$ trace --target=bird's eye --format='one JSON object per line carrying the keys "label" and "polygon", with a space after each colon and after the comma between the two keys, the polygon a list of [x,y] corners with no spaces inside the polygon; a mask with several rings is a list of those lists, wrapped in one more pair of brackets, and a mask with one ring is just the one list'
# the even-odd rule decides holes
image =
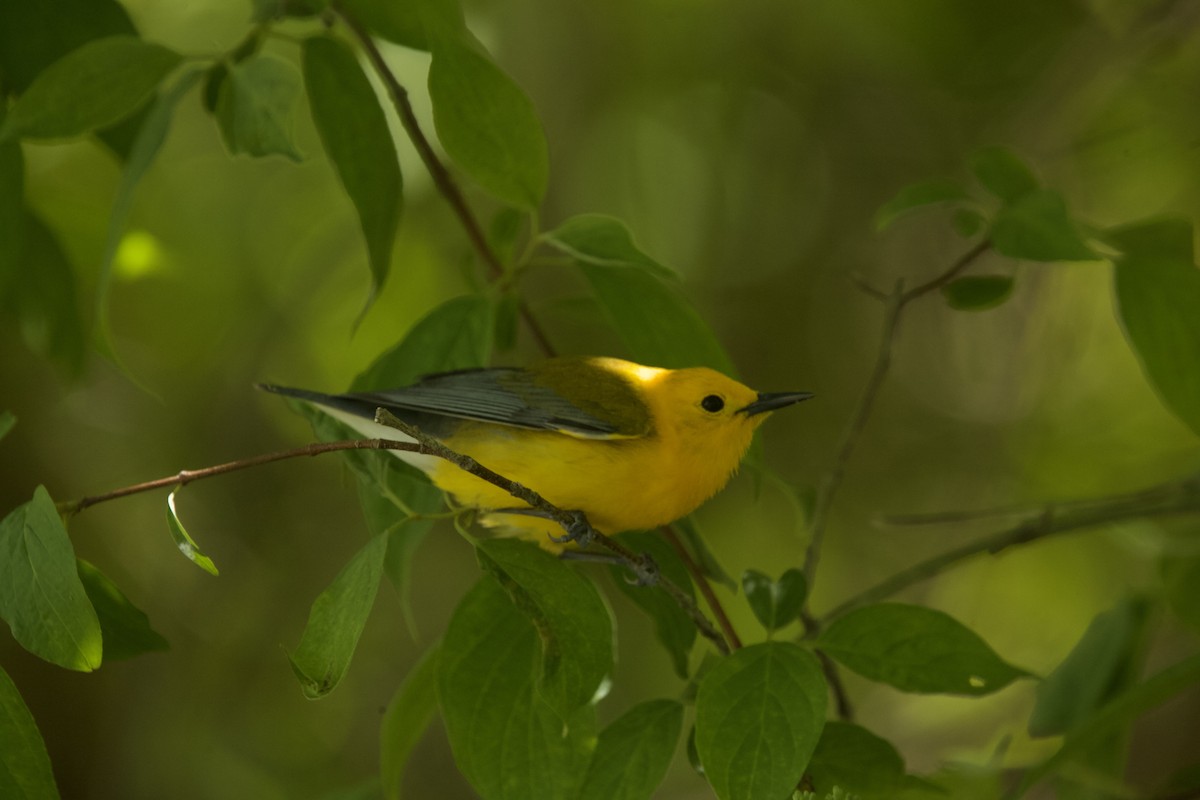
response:
{"label": "bird's eye", "polygon": [[711,413],[716,413],[721,411],[725,407],[725,402],[722,397],[714,394],[703,397],[700,404],[703,409]]}

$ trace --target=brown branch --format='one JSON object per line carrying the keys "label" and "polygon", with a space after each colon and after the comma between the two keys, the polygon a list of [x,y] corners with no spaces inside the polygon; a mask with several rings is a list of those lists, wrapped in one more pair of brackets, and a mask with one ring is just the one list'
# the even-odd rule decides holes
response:
{"label": "brown branch", "polygon": [[669,524],[659,528],[667,540],[676,551],[692,579],[693,583],[698,587],[710,610],[714,615],[724,634],[725,638],[733,649],[740,649],[743,645],[729,618],[702,570],[676,532]]}

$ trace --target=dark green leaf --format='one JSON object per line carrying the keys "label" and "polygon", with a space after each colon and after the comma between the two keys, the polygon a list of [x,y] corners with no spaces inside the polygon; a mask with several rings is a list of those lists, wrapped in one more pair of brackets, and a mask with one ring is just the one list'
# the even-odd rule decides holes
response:
{"label": "dark green leaf", "polygon": [[1162,575],[1165,586],[1166,596],[1172,610],[1176,615],[1195,629],[1200,631],[1200,555],[1165,558],[1162,563]]}
{"label": "dark green leaf", "polygon": [[819,739],[825,720],[827,689],[820,667],[813,654],[790,642],[768,642],[739,649],[719,662],[701,682],[696,701],[696,746],[710,783],[721,800],[780,798],[788,797],[800,780]]}
{"label": "dark green leaf", "polygon": [[228,78],[228,66],[223,62],[218,62],[206,71],[204,84],[202,92],[202,102],[205,109],[209,114],[216,115],[221,91]]}
{"label": "dark green leaf", "polygon": [[346,13],[374,34],[388,41],[414,49],[428,51],[429,46],[417,4],[409,2],[398,3],[393,0],[343,0],[338,4]]}
{"label": "dark green leaf", "polygon": [[624,342],[634,360],[644,364],[668,368],[707,366],[728,375],[734,374],[731,361],[719,343],[715,335],[676,285],[664,282],[649,270],[602,266],[581,262],[580,267],[616,330]]}
{"label": "dark green leaf", "polygon": [[683,708],[678,702],[671,700],[653,700],[638,704],[610,724],[601,732],[580,793],[579,800],[639,800],[651,798],[666,773],[679,738],[683,719]]}
{"label": "dark green leaf", "polygon": [[950,307],[957,310],[978,311],[994,308],[1004,303],[1011,296],[1015,280],[1011,276],[992,275],[959,278],[942,287],[942,293]]}
{"label": "dark green leaf", "polygon": [[631,233],[622,221],[606,215],[590,213],[570,218],[554,230],[543,234],[541,238],[549,244],[580,262],[596,266],[644,268],[664,280],[673,281],[679,278],[676,274],[641,251],[634,242]]}
{"label": "dark green leaf", "polygon": [[1061,664],[1038,685],[1036,702],[1028,726],[1030,736],[1037,737],[1058,735],[1068,732],[1119,693],[1136,677],[1134,667],[1140,662],[1139,653],[1149,609],[1145,599],[1136,598],[1121,602],[1115,608],[1097,615],[1079,641]]}
{"label": "dark green leaf", "polygon": [[895,196],[881,206],[875,215],[874,222],[876,231],[883,231],[897,219],[907,213],[926,206],[964,200],[968,198],[967,190],[956,181],[943,179],[933,179],[910,184],[902,188]]}
{"label": "dark green leaf", "polygon": [[574,798],[588,760],[595,729],[595,711],[587,704],[565,722],[538,692],[539,635],[529,617],[515,606],[493,578],[485,577],[462,599],[447,628],[440,651],[438,667],[438,694],[445,726],[458,768],[484,800],[564,800]]}
{"label": "dark green leaf", "polygon": [[1143,221],[1109,230],[1105,234],[1105,239],[1125,255],[1136,259],[1149,258],[1160,258],[1194,264],[1194,229],[1190,219],[1175,217],[1162,217]]}
{"label": "dark green leaf", "polygon": [[0,796],[14,800],[57,800],[59,796],[48,754],[36,723],[8,674],[0,667]]}
{"label": "dark green leaf", "polygon": [[213,561],[200,551],[199,547],[189,534],[178,517],[175,505],[175,492],[171,492],[168,497],[167,508],[167,521],[170,534],[183,555],[202,569],[212,575],[217,576],[219,573]]}
{"label": "dark green leaf", "polygon": [[293,670],[306,697],[317,700],[335,689],[347,670],[377,594],[387,547],[387,537],[376,535],[352,558],[314,602],[298,648],[289,656]]}
{"label": "dark green leaf", "polygon": [[503,201],[522,209],[535,210],[540,205],[547,186],[549,170],[547,143],[535,110],[527,96],[465,31],[457,31],[434,40],[428,82],[437,133],[449,157],[483,188]]}
{"label": "dark green leaf", "polygon": [[1068,217],[1065,203],[1058,192],[1039,189],[1027,193],[998,211],[993,221],[990,236],[996,251],[1010,257],[1042,262],[1095,260],[1099,257],[1082,239],[1073,221]]}
{"label": "dark green leaf", "polygon": [[260,53],[230,67],[226,78],[221,85],[217,106],[217,119],[226,145],[231,153],[260,157],[277,154],[299,162],[301,157],[293,142],[293,124],[296,103],[301,91],[299,74],[290,63],[270,54]]}
{"label": "dark green leaf", "polygon": [[465,295],[446,301],[422,318],[405,336],[399,344],[382,355],[353,381],[352,391],[394,388],[406,385],[429,373],[482,366],[486,364],[491,348],[492,324],[492,308],[488,298],[482,295]]}
{"label": "dark green leaf", "polygon": [[385,800],[400,800],[405,767],[413,751],[432,721],[437,708],[438,646],[434,644],[409,672],[389,703],[383,718],[380,735],[380,780]]}
{"label": "dark green leaf", "polygon": [[802,571],[793,568],[785,571],[778,581],[772,581],[766,574],[751,569],[744,572],[742,579],[742,585],[747,601],[758,620],[770,632],[786,626],[798,617],[807,595],[807,583]]}
{"label": "dark green leaf", "polygon": [[976,151],[971,158],[971,170],[977,179],[987,190],[1007,203],[1013,203],[1039,188],[1039,181],[1028,165],[1009,149],[998,146],[989,146]]}
{"label": "dark green leaf", "polygon": [[87,43],[55,62],[39,75],[12,108],[0,133],[0,140],[19,138],[43,139],[76,136],[116,122],[134,112],[151,94],[164,77],[180,63],[182,56],[168,49],[130,36],[114,36]]}
{"label": "dark green leaf", "polygon": [[[1136,353],[1146,376],[1168,409],[1200,436],[1200,369],[1195,369],[1200,359],[1200,272],[1190,260],[1182,257],[1185,246],[1182,233],[1152,222],[1147,229],[1126,229],[1121,240],[1128,250],[1115,261],[1115,285],[1120,317],[1128,340]],[[1162,231],[1162,237],[1154,244],[1154,233]]]}
{"label": "dark green leaf", "polygon": [[477,554],[482,567],[496,578],[521,611],[528,616],[538,631],[542,647],[541,669],[538,686],[539,695],[564,719],[593,698],[602,680],[611,672],[613,665],[613,631],[608,609],[593,584],[568,567],[564,562],[533,544],[521,540],[496,538],[477,543]]}
{"label": "dark green leaf", "polygon": [[[0,143],[0,298],[11,296],[23,266],[22,254],[27,213],[24,201],[24,160],[21,146],[15,142]],[[0,103],[0,126],[5,118],[4,104]]]}
{"label": "dark green leaf", "polygon": [[9,624],[14,638],[29,652],[64,668],[86,672],[98,669],[102,659],[102,636],[99,622],[78,575],[74,552],[66,530],[53,501],[43,486],[39,486],[30,501],[13,510],[0,523],[0,616]]}
{"label": "dark green leaf", "polygon": [[885,603],[856,609],[837,619],[827,628],[818,641],[818,648],[845,666],[870,680],[881,682],[907,692],[982,695],[994,692],[1028,673],[1005,662],[976,634],[948,615],[930,608],[894,603]]}
{"label": "dark green leaf", "polygon": [[103,657],[107,662],[131,658],[144,653],[169,650],[169,644],[162,636],[152,629],[145,613],[131,603],[116,585],[94,566],[80,558],[77,562],[79,575],[88,598],[96,612],[103,637]]}
{"label": "dark green leaf", "polygon": [[[689,658],[697,635],[697,629],[690,616],[660,587],[639,585],[629,581],[629,570],[621,566],[612,566],[613,584],[638,605],[654,622],[657,637],[670,655],[675,672],[682,679],[687,679]],[[695,595],[694,587],[686,567],[672,546],[658,532],[624,532],[615,538],[636,554],[648,553],[654,560],[662,574],[694,599]]]}
{"label": "dark green leaf", "polygon": [[123,34],[136,35],[136,31],[125,9],[114,0],[37,0],[37,2],[0,2],[0,71],[8,84],[19,92],[26,90],[36,77],[54,62],[92,40]]}
{"label": "dark green leaf", "polygon": [[671,526],[686,544],[688,551],[699,567],[702,574],[707,578],[727,587],[733,592],[737,592],[738,584],[717,560],[715,554],[709,549],[707,544],[694,521],[689,516],[673,522]]}
{"label": "dark green leaf", "polygon": [[7,411],[0,412],[0,439],[3,439],[12,429],[15,425],[17,420],[15,416],[11,412]]}
{"label": "dark green leaf", "polygon": [[978,212],[970,209],[961,208],[955,210],[951,222],[955,232],[964,237],[972,237],[978,234],[985,226],[987,222],[986,218]]}
{"label": "dark green leaf", "polygon": [[353,50],[330,36],[315,36],[305,40],[302,47],[303,72],[313,118],[324,147],[357,211],[367,245],[375,290],[383,286],[387,277],[402,200],[402,179],[395,146],[384,114],[374,90],[359,64]]}
{"label": "dark green leaf", "polygon": [[892,800],[907,781],[902,757],[888,741],[855,724],[831,720],[825,726],[808,767],[807,773],[819,797],[837,787],[864,800]]}
{"label": "dark green leaf", "polygon": [[512,291],[501,294],[497,299],[494,309],[495,326],[494,331],[494,344],[497,351],[502,352],[508,352],[516,346],[520,317],[520,307],[521,299],[519,295]]}

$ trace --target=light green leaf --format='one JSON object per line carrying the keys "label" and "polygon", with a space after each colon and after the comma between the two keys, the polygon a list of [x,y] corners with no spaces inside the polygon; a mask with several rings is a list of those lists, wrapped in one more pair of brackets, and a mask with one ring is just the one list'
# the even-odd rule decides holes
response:
{"label": "light green leaf", "polygon": [[59,795],[48,754],[34,719],[8,674],[0,667],[0,796],[14,800],[58,800]]}
{"label": "light green leaf", "polygon": [[971,171],[983,186],[993,194],[1007,203],[1013,203],[1039,188],[1039,181],[1028,165],[1009,149],[999,146],[989,146],[976,151],[970,159]]}
{"label": "light green leaf", "polygon": [[817,642],[818,649],[867,679],[885,683],[906,692],[982,695],[994,692],[1029,673],[1006,663],[975,633],[948,615],[925,607],[892,603],[884,603],[856,609],[837,619],[826,629]]}
{"label": "light green leaf", "polygon": [[830,720],[825,726],[808,767],[807,773],[819,797],[837,788],[866,800],[892,800],[906,783],[905,766],[903,760],[891,743],[860,726],[852,723]]}
{"label": "light green leaf", "polygon": [[408,674],[393,696],[384,714],[380,734],[380,780],[385,800],[400,800],[404,771],[409,758],[432,721],[437,708],[438,644],[429,648]]}
{"label": "light green leaf", "polygon": [[169,49],[131,36],[112,36],[87,43],[63,57],[41,72],[12,108],[0,132],[0,141],[21,138],[43,139],[76,136],[114,123],[132,113],[149,98],[162,79],[181,62],[182,57]]}
{"label": "light green leaf", "polygon": [[653,700],[638,704],[610,724],[601,732],[579,796],[579,800],[649,800],[665,776],[679,738],[683,719],[683,708],[678,702],[671,700]]}
{"label": "light green leaf", "polygon": [[1068,216],[1064,200],[1059,193],[1051,190],[1039,189],[1024,194],[998,211],[993,221],[990,236],[996,251],[1010,257],[1042,262],[1095,260],[1100,258],[1082,239],[1074,223]]}
{"label": "light green leaf", "polygon": [[1200,359],[1200,271],[1183,253],[1191,250],[1190,225],[1185,235],[1179,223],[1163,221],[1125,229],[1116,238],[1126,252],[1115,260],[1115,287],[1119,313],[1126,337],[1137,356],[1147,378],[1167,408],[1200,436],[1200,370],[1196,369]]}
{"label": "light green leaf", "polygon": [[804,773],[824,726],[828,691],[817,660],[810,652],[791,642],[768,642],[739,649],[719,662],[702,680],[696,699],[696,747],[711,786],[721,800],[753,800],[788,797],[794,791]]}
{"label": "light green leaf", "polygon": [[305,40],[302,46],[303,74],[313,118],[325,150],[357,211],[367,246],[375,291],[383,286],[387,278],[402,199],[402,179],[395,146],[386,119],[375,92],[351,49],[331,36],[314,36]]}
{"label": "light green leaf", "polygon": [[554,230],[541,235],[542,240],[580,262],[596,266],[644,268],[664,280],[671,281],[677,280],[677,274],[659,263],[639,249],[633,240],[632,234],[620,219],[601,214],[589,213],[575,216],[567,220]]}
{"label": "light green leaf", "polygon": [[1013,290],[1014,280],[1011,276],[994,275],[962,277],[943,286],[941,290],[949,306],[957,310],[972,311],[981,311],[997,307],[1009,299]]}
{"label": "light green leaf", "polygon": [[742,579],[742,585],[747,601],[760,623],[770,632],[788,625],[798,617],[807,596],[807,582],[801,570],[792,568],[785,571],[778,581],[773,581],[764,573],[751,569],[744,572]]}
{"label": "light green leaf", "polygon": [[2,439],[12,430],[16,423],[17,419],[14,414],[7,410],[0,412],[0,439]]}
{"label": "light green leaf", "polygon": [[29,652],[64,668],[86,672],[99,668],[102,658],[102,636],[99,622],[78,575],[73,548],[53,500],[43,486],[39,486],[30,501],[13,510],[0,523],[0,617],[9,623],[14,638]]}
{"label": "light green leaf", "polygon": [[259,53],[229,67],[228,74],[221,85],[217,105],[217,120],[229,152],[258,157],[277,154],[299,162],[301,157],[293,141],[293,124],[296,103],[301,91],[300,75],[292,64],[271,54]]}
{"label": "light green leaf", "polygon": [[493,578],[485,577],[461,600],[446,630],[438,661],[438,693],[442,715],[457,767],[484,800],[573,800],[587,764],[595,731],[595,709],[589,704],[578,710],[565,722],[538,691],[539,635],[529,617],[515,606]]}
{"label": "light green leaf", "polygon": [[186,530],[179,518],[175,506],[175,498],[176,492],[172,491],[168,496],[167,511],[168,529],[177,546],[186,558],[210,574],[215,576],[219,574],[214,562],[200,551],[199,547]]}
{"label": "light green leaf", "polygon": [[897,194],[879,208],[873,221],[877,232],[883,231],[899,218],[910,212],[929,206],[968,199],[967,190],[957,181],[943,179],[931,179],[910,184],[900,189]]}
{"label": "light green leaf", "polygon": [[80,559],[76,562],[79,575],[88,598],[96,612],[103,637],[103,657],[107,662],[130,658],[144,653],[169,650],[169,644],[162,636],[152,629],[145,613],[131,603],[117,585],[90,563]]}
{"label": "light green leaf", "polygon": [[387,547],[387,537],[376,535],[352,558],[313,603],[299,647],[288,656],[294,672],[306,697],[317,700],[335,689],[347,670],[377,594]]}
{"label": "light green leaf", "polygon": [[[697,629],[691,617],[661,587],[641,585],[629,582],[629,570],[622,566],[610,567],[614,585],[642,609],[654,623],[657,637],[669,654],[676,674],[682,679],[688,678],[688,663],[697,635]],[[694,599],[695,590],[686,567],[672,546],[658,532],[625,532],[614,537],[636,554],[648,553],[654,560],[662,574]]]}
{"label": "light green leaf", "polygon": [[613,668],[613,631],[609,611],[593,584],[578,574],[559,559],[531,543],[522,540],[495,538],[477,543],[477,555],[482,567],[497,580],[520,610],[528,616],[538,631],[542,647],[538,692],[559,715],[566,719],[574,711],[592,700],[600,684]]}
{"label": "light green leaf", "polygon": [[465,30],[439,31],[432,41],[432,57],[428,83],[437,134],[450,158],[483,188],[501,200],[522,209],[535,210],[540,206],[548,183],[549,163],[547,143],[533,104],[512,79],[502,71]]}

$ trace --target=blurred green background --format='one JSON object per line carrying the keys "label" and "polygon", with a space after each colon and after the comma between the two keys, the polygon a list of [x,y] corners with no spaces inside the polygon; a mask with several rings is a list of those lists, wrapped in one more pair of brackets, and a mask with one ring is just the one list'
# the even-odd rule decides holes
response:
{"label": "blurred green background", "polygon": [[[1200,6],[1148,0],[880,0],[865,3],[687,0],[481,0],[468,5],[469,25],[535,102],[551,146],[551,189],[540,218],[545,229],[578,212],[603,211],[625,219],[645,250],[682,273],[688,293],[755,388],[814,390],[818,399],[776,416],[762,429],[766,461],[802,494],[822,478],[874,357],[882,309],[849,280],[856,273],[878,287],[932,278],[967,247],[935,213],[874,234],[873,211],[904,183],[937,175],[964,176],[963,159],[978,146],[1000,142],[1022,152],[1083,217],[1104,226],[1170,211],[1200,220]],[[0,315],[0,404],[20,420],[0,446],[0,507],[18,506],[43,482],[58,501],[309,441],[307,426],[280,402],[251,388],[260,379],[337,391],[433,306],[484,281],[461,232],[396,126],[407,202],[388,285],[357,331],[352,328],[369,289],[359,225],[305,113],[295,120],[303,161],[231,159],[195,95],[182,104],[164,150],[138,190],[110,301],[117,347],[142,389],[95,355],[77,380],[37,355],[37,331]],[[317,798],[370,778],[377,767],[378,720],[394,689],[479,573],[469,546],[448,525],[434,529],[417,554],[409,629],[394,590],[385,585],[345,682],[319,704],[303,699],[284,654],[297,644],[311,602],[366,537],[352,480],[335,456],[273,465],[191,486],[178,498],[181,517],[222,571],[215,579],[180,558],[168,536],[163,495],[144,495],[88,509],[70,527],[77,551],[116,580],[173,648],[83,676],[44,666],[0,632],[0,656],[40,724],[64,798]],[[1133,490],[1178,475],[1200,463],[1195,436],[1166,412],[1142,376],[1113,316],[1107,264],[1020,265],[992,256],[976,272],[1018,275],[1016,296],[999,310],[955,313],[934,295],[912,306],[901,327],[893,366],[836,505],[814,601],[818,612],[911,562],[990,529],[983,525],[881,529],[878,515],[1038,503]],[[1040,674],[1055,667],[1095,615],[1132,590],[1158,591],[1155,558],[1190,523],[1113,525],[969,563],[904,595],[952,614],[981,633],[1004,658]],[[849,678],[862,724],[895,742],[915,772],[949,761],[983,764],[1008,736],[1007,764],[1027,763],[1053,747],[1024,737],[1034,684],[1023,681],[985,700],[908,696]],[[119,167],[105,149],[90,141],[25,147],[27,198],[60,236],[78,272],[81,308],[89,312]],[[790,494],[742,477],[696,518],[729,573],[800,564],[806,540]],[[193,55],[225,52],[245,36],[250,10],[244,0],[124,1],[142,36]],[[530,304],[562,352],[622,352],[581,285],[550,265],[533,271],[524,284]],[[616,693],[600,707],[608,719],[634,701],[681,690],[648,625],[617,592],[607,592],[620,620]],[[1132,780],[1149,785],[1200,752],[1200,697],[1193,693],[1153,713],[1137,728],[1130,759]],[[471,798],[436,724],[415,755],[407,781],[414,797]],[[432,132],[424,86],[427,56],[387,45],[384,51]],[[1162,620],[1149,663],[1169,663],[1195,636]],[[660,797],[709,797],[681,757]],[[745,639],[760,635],[748,609],[723,593]],[[485,221],[497,208],[481,191],[467,191]],[[274,38],[267,48],[294,62],[295,44]],[[501,361],[536,357],[524,340]]]}

